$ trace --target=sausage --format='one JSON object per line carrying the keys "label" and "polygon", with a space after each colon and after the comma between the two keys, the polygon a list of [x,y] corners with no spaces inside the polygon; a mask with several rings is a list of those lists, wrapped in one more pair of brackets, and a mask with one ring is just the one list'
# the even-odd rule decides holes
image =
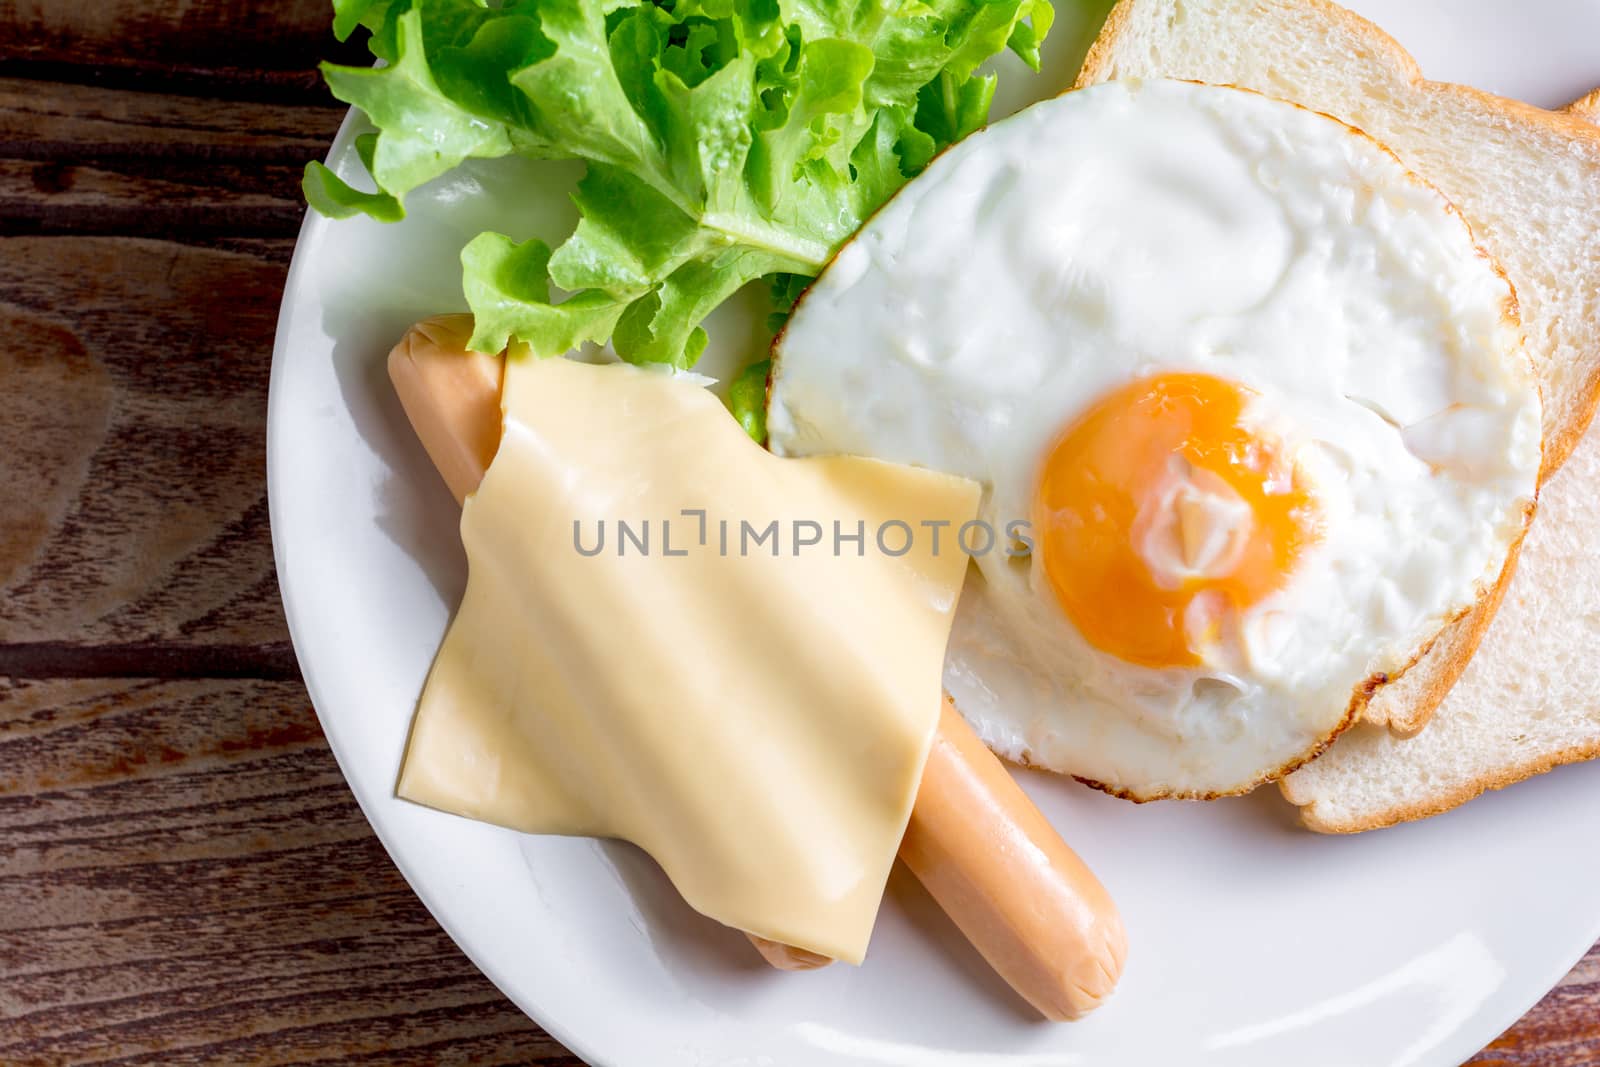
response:
{"label": "sausage", "polygon": [[[993,754],[982,743],[945,696],[938,727],[900,852],[901,859],[995,970],[1048,1020],[1074,1020],[1094,1008],[1110,994],[1120,977],[1126,954],[1126,936],[1116,906],[1098,879],[1070,849]],[[424,447],[459,502],[477,487],[499,444],[502,358],[465,352],[472,325],[469,316],[443,316],[416,324],[390,353],[387,367],[399,399]],[[831,963],[826,957],[749,935],[765,959],[780,970],[808,970]]]}
{"label": "sausage", "polygon": [[415,433],[459,504],[476,489],[498,449],[502,420],[500,402],[504,365],[503,357],[469,352],[466,347],[473,329],[471,315],[449,315],[427,319],[412,327],[388,357],[388,374]]}
{"label": "sausage", "polygon": [[830,957],[752,934],[745,934],[763,958],[774,968],[785,971],[808,971],[824,967],[833,962]]}
{"label": "sausage", "polygon": [[1082,1017],[1110,996],[1122,972],[1128,944],[1119,912],[1102,884],[1056,832],[1000,762],[970,728],[946,694],[938,731],[929,755],[899,857],[978,950],[1013,989],[1048,1019],[1062,1021]]}

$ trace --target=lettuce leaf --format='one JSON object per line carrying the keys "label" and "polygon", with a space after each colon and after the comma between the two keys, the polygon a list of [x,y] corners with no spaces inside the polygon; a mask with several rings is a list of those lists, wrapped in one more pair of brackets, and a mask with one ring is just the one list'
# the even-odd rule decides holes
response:
{"label": "lettuce leaf", "polygon": [[771,360],[762,360],[746,367],[730,384],[728,403],[731,412],[750,437],[758,443],[765,445],[767,437],[766,419],[768,380],[771,368]]}
{"label": "lettuce leaf", "polygon": [[581,217],[575,230],[555,247],[485,232],[462,251],[463,287],[477,322],[472,347],[491,352],[513,342],[542,357],[609,340],[624,359],[688,367],[707,345],[701,324],[714,308],[750,281],[778,275],[775,293],[796,292],[871,213],[943,148],[986,122],[995,80],[975,73],[982,62],[1008,47],[1037,70],[1038,47],[1054,16],[1048,0],[501,0],[334,0],[334,31],[342,39],[364,26],[379,67],[323,66],[333,95],[364,111],[378,131],[357,145],[375,191],[356,190],[319,163],[307,165],[303,191],[312,207],[335,218],[361,213],[389,222],[403,217],[406,194],[467,160],[512,155],[585,161],[587,171],[574,196]]}

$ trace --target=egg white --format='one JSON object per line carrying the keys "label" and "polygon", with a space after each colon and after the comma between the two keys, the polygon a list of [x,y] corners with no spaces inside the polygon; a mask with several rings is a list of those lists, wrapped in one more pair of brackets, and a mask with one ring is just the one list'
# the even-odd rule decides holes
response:
{"label": "egg white", "polygon": [[1043,457],[1070,421],[1110,389],[1166,371],[1203,371],[1254,391],[1249,418],[1286,441],[1315,488],[1324,529],[1284,587],[1245,614],[1233,653],[1194,668],[1141,668],[1093,647],[1064,614],[1039,560],[992,551],[975,557],[947,655],[944,683],[985,741],[1002,755],[1093,781],[1135,799],[1238,793],[1279,775],[1322,748],[1384,679],[1398,675],[1450,619],[1469,608],[1497,578],[1530,513],[1541,457],[1539,401],[1508,283],[1448,202],[1370,138],[1328,117],[1242,90],[1180,82],[1108,83],[1039,104],[958,144],[900,192],[838,255],[799,304],[776,347],[768,420],[771,447],[781,454],[857,453],[962,474],[984,483],[983,518],[997,530],[1029,515]]}

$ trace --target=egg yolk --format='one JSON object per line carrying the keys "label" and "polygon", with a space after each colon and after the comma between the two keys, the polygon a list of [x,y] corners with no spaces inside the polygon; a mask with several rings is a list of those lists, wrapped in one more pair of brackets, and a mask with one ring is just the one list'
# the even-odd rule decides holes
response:
{"label": "egg yolk", "polygon": [[1150,667],[1196,666],[1244,611],[1284,585],[1305,548],[1318,537],[1318,512],[1312,491],[1280,440],[1243,421],[1252,390],[1207,374],[1175,373],[1140,379],[1105,396],[1064,430],[1044,459],[1033,516],[1043,568],[1066,614],[1093,646],[1127,661]]}

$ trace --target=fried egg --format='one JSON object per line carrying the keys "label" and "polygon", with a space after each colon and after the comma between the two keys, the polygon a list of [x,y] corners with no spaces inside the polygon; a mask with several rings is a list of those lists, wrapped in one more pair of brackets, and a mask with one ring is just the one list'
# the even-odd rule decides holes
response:
{"label": "fried egg", "polygon": [[983,526],[961,540],[973,557],[945,662],[945,685],[984,740],[1002,756],[1082,778],[1136,800],[1245,792],[1317,754],[1380,686],[1404,671],[1442,629],[1494,586],[1531,513],[1541,459],[1540,404],[1509,284],[1450,203],[1369,137],[1329,117],[1243,90],[1181,82],[1108,83],[1039,104],[959,143],[902,190],[841,251],[800,302],[775,347],[767,428],[779,454],[857,453],[964,475],[984,484]]}

